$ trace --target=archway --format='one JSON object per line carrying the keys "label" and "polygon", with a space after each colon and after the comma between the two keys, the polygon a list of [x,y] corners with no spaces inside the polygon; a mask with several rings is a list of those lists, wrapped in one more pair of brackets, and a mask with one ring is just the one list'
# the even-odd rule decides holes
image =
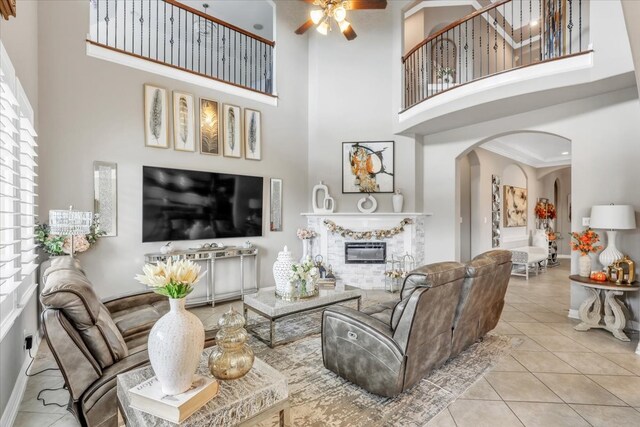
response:
{"label": "archway", "polygon": [[[524,130],[498,134],[480,141],[462,152],[456,159],[457,189],[456,211],[459,215],[458,243],[457,253],[460,260],[465,261],[495,246],[492,243],[497,230],[499,241],[498,247],[509,248],[530,245],[530,237],[536,227],[534,210],[537,198],[543,197],[553,201],[567,219],[561,223],[558,230],[565,234],[571,228],[568,222],[566,193],[570,188],[570,147],[571,140],[552,133]],[[513,222],[505,222],[504,195],[505,186],[516,188],[521,194],[526,195],[525,219],[521,218]],[[527,151],[525,145],[539,140],[544,149],[539,160],[528,158],[518,153]],[[498,206],[495,206],[492,191],[492,175],[500,178]],[[555,141],[558,145],[558,155],[553,154]],[[493,141],[501,142],[494,145]],[[569,155],[563,155],[568,151]]]}

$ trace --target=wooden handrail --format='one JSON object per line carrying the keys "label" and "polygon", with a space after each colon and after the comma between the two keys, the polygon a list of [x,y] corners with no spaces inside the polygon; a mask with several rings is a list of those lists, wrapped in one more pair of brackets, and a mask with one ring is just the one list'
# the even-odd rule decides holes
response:
{"label": "wooden handrail", "polygon": [[245,35],[251,38],[271,46],[275,46],[275,41],[272,41],[242,29],[234,25],[206,14],[198,10],[184,4],[176,0],[164,0],[164,2],[172,5],[201,17],[208,20],[231,29],[237,32]]}
{"label": "wooden handrail", "polygon": [[468,21],[473,19],[478,16],[483,14],[504,4],[513,1],[511,0],[502,0],[495,3],[490,4],[458,20],[453,22],[447,26],[433,34],[429,36],[413,48],[406,54],[402,58],[403,64],[413,53],[432,40],[435,39],[450,30]]}

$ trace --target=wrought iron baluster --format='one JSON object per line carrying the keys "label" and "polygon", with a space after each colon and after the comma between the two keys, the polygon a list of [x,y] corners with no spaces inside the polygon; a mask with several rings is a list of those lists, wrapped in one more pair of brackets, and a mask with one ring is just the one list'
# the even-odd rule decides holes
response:
{"label": "wrought iron baluster", "polygon": [[469,48],[468,43],[468,21],[465,21],[465,43],[464,47],[465,53],[465,82],[469,81],[469,77],[468,58],[468,53]]}
{"label": "wrought iron baluster", "polygon": [[523,13],[522,0],[520,0],[520,56],[520,65],[523,65]]}
{"label": "wrought iron baluster", "polygon": [[569,8],[569,20],[567,28],[568,28],[569,32],[569,52],[571,55],[572,51],[572,37],[573,19],[573,15],[572,6],[573,0],[568,0]]}
{"label": "wrought iron baluster", "polygon": [[487,75],[491,75],[490,66],[491,62],[490,59],[490,39],[491,41],[490,34],[490,23],[489,18],[491,17],[489,12],[487,12],[487,16],[485,17],[487,30],[487,37],[486,41],[487,47]]}
{"label": "wrought iron baluster", "polygon": [[143,45],[144,39],[144,34],[143,30],[144,26],[144,8],[143,1],[145,0],[141,0],[140,5],[140,17],[139,21],[141,25],[140,26],[140,55],[144,56],[144,43]]}
{"label": "wrought iron baluster", "polygon": [[207,19],[205,19],[205,24],[204,45],[204,69],[205,75],[208,75],[207,70],[207,39],[209,34],[210,34],[208,30],[209,26],[209,23]]}
{"label": "wrought iron baluster", "polygon": [[530,58],[529,64],[532,64],[532,32],[531,23],[533,19],[532,14],[532,1],[534,0],[528,0],[529,4],[529,19],[530,17],[529,26],[529,54]]}
{"label": "wrought iron baluster", "polygon": [[542,11],[542,0],[538,0],[539,8],[539,22],[538,26],[539,34],[539,60],[542,61],[544,57],[543,52],[543,43],[542,28],[544,24],[544,19]]}
{"label": "wrought iron baluster", "polygon": [[498,36],[498,20],[497,13],[498,13],[497,9],[494,9],[494,29],[493,27],[494,35],[494,44],[493,48],[494,52],[495,59],[494,57],[495,66],[494,73],[498,73],[498,46],[499,48],[497,36]]}
{"label": "wrought iron baluster", "polygon": [[562,26],[563,19],[562,6],[562,0],[558,0],[558,4],[559,26],[559,30],[560,36],[558,46],[558,56],[562,56],[564,53],[563,48],[565,40],[564,28]]}
{"label": "wrought iron baluster", "polygon": [[578,4],[579,8],[579,51],[582,52],[582,0],[579,0]]}
{"label": "wrought iron baluster", "polygon": [[178,9],[178,16],[177,37],[177,56],[178,64],[176,65],[180,66],[181,62],[181,9]]}
{"label": "wrought iron baluster", "polygon": [[132,1],[132,32],[131,37],[132,49],[132,53],[135,53],[135,21],[136,23],[135,14],[135,1]]}
{"label": "wrought iron baluster", "polygon": [[472,74],[472,81],[475,77],[475,18],[476,17],[472,18],[472,36],[471,40],[472,44],[472,69],[473,67]]}
{"label": "wrought iron baluster", "polygon": [[[480,61],[479,70],[480,73],[478,77],[482,77],[483,75],[483,65],[482,61],[483,55],[482,56],[483,51],[482,40],[482,21],[480,21],[479,26],[479,57]],[[482,17],[479,18],[482,20]]]}
{"label": "wrought iron baluster", "polygon": [[511,68],[514,68],[515,53],[516,47],[515,49],[514,29],[515,25],[514,16],[514,9],[513,0],[510,4],[511,8],[511,40],[513,44],[511,50],[511,55],[512,63]]}
{"label": "wrought iron baluster", "polygon": [[[197,50],[198,54],[198,62],[197,60],[198,68],[198,73],[202,72],[201,71],[201,48],[202,36],[201,25],[202,19],[199,15],[197,18],[198,22],[197,40],[198,48]],[[206,39],[206,31],[205,33],[205,41]]]}
{"label": "wrought iron baluster", "polygon": [[105,0],[106,11],[104,20],[105,24],[105,28],[106,36],[105,45],[109,46],[109,20],[110,22],[109,13],[109,1]]}
{"label": "wrought iron baluster", "polygon": [[193,71],[195,70],[194,63],[194,56],[195,58],[194,52],[194,48],[195,24],[195,14],[191,14],[191,65],[191,70]]}
{"label": "wrought iron baluster", "polygon": [[171,5],[171,11],[170,24],[171,28],[170,47],[171,51],[170,53],[171,61],[172,66],[174,62],[173,57],[174,59],[174,7],[175,6]]}
{"label": "wrought iron baluster", "polygon": [[502,28],[503,32],[502,36],[503,54],[503,71],[506,70],[506,16],[506,4],[503,4],[502,7],[503,8],[502,13]]}
{"label": "wrought iron baluster", "polygon": [[458,54],[458,61],[456,67],[456,79],[458,83],[461,83],[460,67],[461,67],[462,62],[462,58],[461,37],[461,27],[459,27],[458,30],[458,42],[457,46]]}
{"label": "wrought iron baluster", "polygon": [[151,3],[149,0],[148,5],[148,57],[150,58],[152,57],[151,50],[151,22],[152,24],[151,15]]}

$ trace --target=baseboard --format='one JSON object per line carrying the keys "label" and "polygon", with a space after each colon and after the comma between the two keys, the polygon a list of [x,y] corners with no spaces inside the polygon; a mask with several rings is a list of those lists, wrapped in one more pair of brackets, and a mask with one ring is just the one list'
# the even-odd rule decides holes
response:
{"label": "baseboard", "polygon": [[[25,351],[25,358],[18,377],[4,411],[0,420],[0,427],[11,427],[15,420],[26,389],[27,383],[29,377],[24,374],[31,361],[31,359]],[[39,336],[35,333],[32,351],[35,351],[34,356],[37,352],[40,342]]]}
{"label": "baseboard", "polygon": [[579,315],[579,311],[574,309],[570,309],[568,315],[569,318],[576,319],[580,319]]}

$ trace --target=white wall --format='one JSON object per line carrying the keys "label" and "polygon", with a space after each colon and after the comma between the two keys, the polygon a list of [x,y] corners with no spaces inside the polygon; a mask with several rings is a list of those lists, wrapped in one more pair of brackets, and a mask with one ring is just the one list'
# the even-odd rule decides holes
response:
{"label": "white wall", "polygon": [[[39,131],[38,120],[39,116],[38,111],[38,10],[36,1],[17,0],[17,16],[6,21],[0,17],[0,39],[8,52],[17,75],[28,97],[35,114],[36,130]],[[35,293],[27,303],[22,312],[0,344],[0,414],[4,414],[16,382],[22,374],[22,367],[28,353],[23,349],[24,334],[37,335],[37,297]]]}
{"label": "white wall", "polygon": [[[309,37],[309,190],[322,179],[329,187],[330,192],[336,203],[338,212],[357,212],[356,202],[363,196],[359,194],[342,194],[342,142],[395,140],[395,187],[405,194],[404,211],[421,210],[420,197],[416,197],[415,177],[417,172],[416,160],[416,143],[414,138],[394,135],[393,126],[399,109],[400,79],[400,63],[402,43],[401,32],[402,7],[410,3],[405,1],[389,2],[386,11],[359,11],[351,13],[349,18],[359,37],[349,43],[337,30],[324,37],[311,30]],[[392,212],[391,194],[380,194],[375,196],[378,201],[378,212]],[[309,196],[308,207],[312,203]]]}
{"label": "white wall", "polygon": [[[619,203],[632,204],[640,212],[640,189],[633,171],[640,160],[640,120],[640,104],[637,91],[635,87],[618,91],[465,127],[424,137],[424,181],[423,185],[425,210],[434,212],[434,216],[426,223],[427,242],[438,241],[437,245],[427,245],[426,260],[432,262],[454,259],[458,256],[459,230],[455,219],[458,209],[455,199],[459,197],[456,173],[456,158],[479,143],[503,134],[526,130],[554,133],[572,141],[572,163],[577,166],[572,168],[573,230],[582,230],[581,218],[590,216],[590,207],[596,204]],[[640,230],[622,233],[618,246],[636,260],[640,259]],[[571,307],[576,310],[585,295],[581,287],[573,286]],[[633,318],[637,320],[640,309],[640,298],[634,296],[629,300]],[[577,257],[573,254],[572,270],[577,272]]]}
{"label": "white wall", "polygon": [[[142,268],[145,253],[158,251],[161,245],[141,243],[142,207],[142,166],[147,165],[263,176],[265,180],[264,237],[251,239],[260,249],[260,286],[273,284],[272,264],[280,247],[297,245],[296,228],[304,223],[299,215],[307,206],[307,51],[307,40],[294,34],[294,30],[305,18],[306,7],[300,2],[278,2],[276,31],[279,107],[267,106],[90,57],[85,54],[85,40],[88,30],[89,2],[85,1],[40,2],[40,135],[42,159],[40,208],[41,218],[46,220],[49,209],[63,208],[71,204],[80,209],[93,210],[92,162],[96,160],[118,163],[118,236],[101,239],[95,248],[78,256],[99,295],[104,297],[141,290],[141,285],[132,279]],[[251,161],[144,147],[143,113],[143,83],[152,83],[173,90],[181,90],[219,101],[259,110],[263,113],[263,161]],[[284,187],[284,232],[271,233],[268,228],[268,184],[271,177],[282,178]],[[177,242],[177,248],[187,248],[199,242]],[[246,239],[225,239],[224,244],[240,244]]]}

